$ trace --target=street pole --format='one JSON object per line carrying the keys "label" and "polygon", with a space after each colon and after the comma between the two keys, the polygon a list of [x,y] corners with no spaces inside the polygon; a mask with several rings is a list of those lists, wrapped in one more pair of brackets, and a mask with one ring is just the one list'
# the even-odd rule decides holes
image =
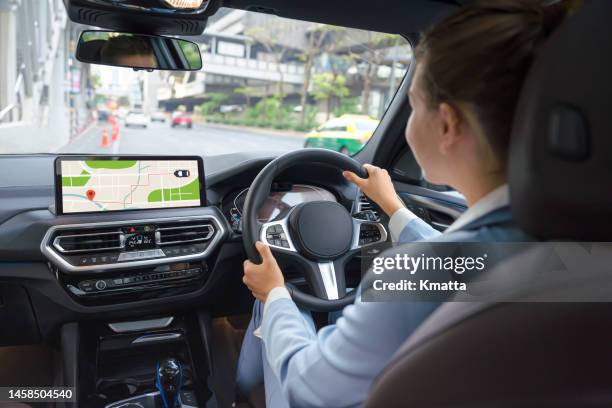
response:
{"label": "street pole", "polygon": [[[17,41],[16,16],[16,10],[17,6],[11,1],[5,0],[0,0],[0,38],[5,46],[0,47],[0,111],[8,107],[16,102],[16,96],[14,90],[17,79],[17,54],[16,45]],[[8,118],[12,118],[14,114],[12,111],[6,114]]]}

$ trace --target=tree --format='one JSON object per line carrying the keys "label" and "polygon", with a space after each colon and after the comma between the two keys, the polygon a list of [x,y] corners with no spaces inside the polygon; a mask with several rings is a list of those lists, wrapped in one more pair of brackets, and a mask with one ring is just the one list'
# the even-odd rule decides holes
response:
{"label": "tree", "polygon": [[385,59],[388,49],[399,44],[401,38],[397,35],[372,32],[367,32],[366,37],[360,44],[351,48],[349,55],[359,66],[358,73],[361,78],[363,86],[362,101],[362,114],[369,114],[370,97],[372,86],[376,78],[379,69]]}
{"label": "tree", "polygon": [[339,117],[345,114],[356,114],[360,113],[358,107],[359,102],[357,97],[350,97],[346,98],[340,98],[338,105],[334,111],[334,116]]}
{"label": "tree", "polygon": [[346,84],[346,78],[342,75],[325,72],[313,76],[314,91],[313,92],[314,98],[318,101],[326,101],[327,105],[326,114],[326,118],[329,119],[330,117],[332,106],[332,102],[334,98],[344,98],[348,96],[350,92]]}
{"label": "tree", "polygon": [[221,105],[228,100],[229,97],[225,94],[221,93],[212,93],[207,95],[209,99],[204,103],[200,107],[200,111],[203,116],[207,116],[211,115],[214,111],[218,110]]}
{"label": "tree", "polygon": [[247,106],[247,107],[251,105],[251,97],[255,95],[256,91],[257,91],[256,88],[245,85],[240,87],[235,88],[233,92],[237,94],[241,94],[245,96],[245,102]]}
{"label": "tree", "polygon": [[101,78],[99,74],[91,74],[90,77],[90,81],[92,89],[95,91],[101,87],[102,85],[102,83]]}
{"label": "tree", "polygon": [[330,52],[335,42],[333,38],[346,29],[339,27],[326,25],[317,23],[307,30],[307,38],[306,47],[300,58],[304,63],[304,80],[301,93],[301,103],[300,126],[303,126],[305,122],[306,108],[308,101],[308,93],[312,78],[312,73],[316,57],[324,52]]}
{"label": "tree", "polygon": [[[281,68],[283,60],[288,51],[288,48],[276,41],[275,31],[270,27],[263,27],[259,26],[257,27],[253,27],[246,31],[246,35],[250,37],[265,48],[269,55],[271,55],[275,63],[277,72],[279,75],[279,79],[276,96],[278,99],[281,107],[283,105],[284,95],[284,73]],[[279,109],[278,116],[279,121],[282,117],[282,113]]]}

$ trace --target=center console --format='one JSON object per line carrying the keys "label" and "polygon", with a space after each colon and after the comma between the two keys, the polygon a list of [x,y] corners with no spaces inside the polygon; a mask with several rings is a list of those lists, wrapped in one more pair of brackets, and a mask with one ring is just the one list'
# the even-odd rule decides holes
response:
{"label": "center console", "polygon": [[195,290],[203,285],[209,273],[208,256],[217,246],[225,234],[225,224],[213,214],[183,218],[168,218],[164,219],[119,221],[108,223],[70,224],[53,226],[47,232],[41,245],[41,250],[56,267],[57,276],[64,288],[79,302],[86,305],[97,305],[140,300],[167,295],[184,293]]}
{"label": "center console", "polygon": [[55,206],[51,208],[40,250],[47,259],[49,268],[70,298],[66,303],[76,315],[75,322],[63,324],[61,340],[64,363],[65,385],[77,388],[77,406],[97,408],[189,408],[206,406],[215,399],[208,385],[211,369],[208,343],[207,312],[198,309],[221,244],[228,235],[228,223],[217,208],[206,206],[202,157],[117,157],[111,156],[89,157],[65,156],[55,160]]}
{"label": "center console", "polygon": [[64,367],[65,371],[71,372],[77,379],[77,406],[96,408],[193,408],[206,406],[214,397],[208,385],[211,369],[207,343],[208,333],[206,325],[206,315],[201,312],[193,312],[182,315],[154,316],[139,320],[82,322],[71,330],[63,328],[62,341],[68,360],[74,361],[74,366]]}

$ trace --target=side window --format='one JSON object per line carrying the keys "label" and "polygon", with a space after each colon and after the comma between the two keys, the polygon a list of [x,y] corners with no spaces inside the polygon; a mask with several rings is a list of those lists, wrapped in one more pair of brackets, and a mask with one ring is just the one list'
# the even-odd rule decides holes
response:
{"label": "side window", "polygon": [[423,173],[412,152],[409,148],[406,148],[397,156],[391,167],[391,179],[409,184],[421,186],[436,191],[452,191],[451,187],[444,185],[438,185],[430,183],[424,178]]}

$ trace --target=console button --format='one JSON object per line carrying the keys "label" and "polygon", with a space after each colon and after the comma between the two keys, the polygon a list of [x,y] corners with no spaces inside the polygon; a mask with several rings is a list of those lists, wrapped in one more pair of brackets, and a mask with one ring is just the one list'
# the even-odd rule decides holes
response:
{"label": "console button", "polygon": [[181,249],[177,247],[173,247],[175,248],[170,248],[164,249],[165,254],[168,256],[176,256],[180,255],[181,251]]}
{"label": "console button", "polygon": [[118,260],[119,262],[128,261],[134,259],[136,253],[130,252],[124,252],[119,255]]}
{"label": "console button", "polygon": [[96,289],[98,289],[100,291],[105,290],[107,286],[106,282],[102,280],[98,280],[95,284]]}
{"label": "console button", "polygon": [[193,268],[186,270],[185,273],[186,276],[193,276],[198,274],[202,271],[198,268]]}
{"label": "console button", "polygon": [[79,264],[82,265],[88,265],[89,263],[89,259],[86,257],[81,257],[79,260]]}
{"label": "console button", "polygon": [[122,285],[123,285],[123,279],[121,278],[115,278],[117,279],[113,279],[113,284],[117,286]]}
{"label": "console button", "polygon": [[92,281],[83,281],[78,284],[78,285],[81,290],[85,292],[90,292],[94,290],[94,286]]}

